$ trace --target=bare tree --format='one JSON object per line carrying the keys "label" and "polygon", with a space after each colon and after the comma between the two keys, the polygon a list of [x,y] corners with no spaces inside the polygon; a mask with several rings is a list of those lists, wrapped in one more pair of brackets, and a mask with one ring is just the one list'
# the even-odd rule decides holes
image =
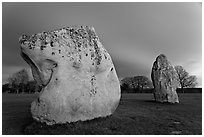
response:
{"label": "bare tree", "polygon": [[192,76],[189,76],[185,84],[185,87],[189,87],[193,88],[198,84],[197,81],[197,77],[194,75],[190,75]]}
{"label": "bare tree", "polygon": [[189,87],[194,88],[198,83],[197,84],[197,80],[196,76],[192,75],[188,75],[190,74],[181,66],[175,66],[175,69],[178,75],[179,80],[181,89],[184,94],[184,89],[185,87]]}
{"label": "bare tree", "polygon": [[22,92],[24,92],[25,86],[28,82],[29,78],[28,72],[24,69],[21,70],[15,73],[10,77],[8,79],[10,87],[15,88],[13,89],[17,89],[16,90],[17,95],[19,93],[19,89],[22,89]]}

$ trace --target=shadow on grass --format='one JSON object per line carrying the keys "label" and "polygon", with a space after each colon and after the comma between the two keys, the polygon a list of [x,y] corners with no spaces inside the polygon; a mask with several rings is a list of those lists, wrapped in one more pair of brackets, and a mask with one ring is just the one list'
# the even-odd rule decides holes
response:
{"label": "shadow on grass", "polygon": [[146,102],[156,104],[158,104],[165,105],[163,104],[168,105],[175,105],[179,103],[175,103],[165,102],[158,102],[154,100],[143,100],[143,102]]}
{"label": "shadow on grass", "polygon": [[71,123],[61,124],[49,125],[49,126],[44,123],[36,122],[38,121],[33,120],[31,124],[27,125],[24,130],[24,134],[29,134],[36,135],[34,134],[41,135],[46,134],[51,135],[49,134],[58,135],[66,134],[75,135],[90,135],[99,134],[97,135],[106,134],[123,134],[119,131],[117,131],[119,125],[117,123],[118,119],[113,117],[114,116],[108,116],[104,118],[96,118],[92,120],[84,121],[80,121]]}

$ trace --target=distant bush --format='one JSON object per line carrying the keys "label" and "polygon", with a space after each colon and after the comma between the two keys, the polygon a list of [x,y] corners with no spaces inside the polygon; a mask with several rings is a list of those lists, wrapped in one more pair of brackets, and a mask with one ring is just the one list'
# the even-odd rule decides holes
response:
{"label": "distant bush", "polygon": [[37,85],[36,81],[33,80],[29,81],[29,76],[28,71],[25,70],[27,69],[23,69],[15,73],[10,77],[8,79],[8,83],[3,85],[2,88],[2,92],[5,93],[13,93],[17,94],[24,93],[31,93],[40,92],[41,88],[41,87]]}
{"label": "distant bush", "polygon": [[8,83],[7,83],[3,85],[2,87],[2,91],[3,93],[7,93],[12,90],[10,89],[12,88],[10,88]]}
{"label": "distant bush", "polygon": [[39,87],[35,81],[28,81],[26,84],[22,83],[17,84],[19,85],[12,84],[12,85],[9,83],[3,85],[2,88],[2,92],[5,93],[12,93],[17,94],[26,93],[30,94],[31,93],[39,92],[41,91],[41,87]]}
{"label": "distant bush", "polygon": [[[25,87],[27,84],[29,80],[29,76],[27,71],[24,69],[21,70],[15,73],[10,77],[8,78],[9,86],[10,88],[14,89],[14,92],[15,90],[17,94],[20,92],[24,92],[23,90],[27,88]],[[13,93],[13,90],[12,91]]]}
{"label": "distant bush", "polygon": [[130,93],[143,93],[144,90],[149,89],[153,87],[152,84],[152,82],[145,76],[136,76],[132,77],[127,77],[122,79],[120,83],[121,83],[121,88],[122,90],[127,92]]}

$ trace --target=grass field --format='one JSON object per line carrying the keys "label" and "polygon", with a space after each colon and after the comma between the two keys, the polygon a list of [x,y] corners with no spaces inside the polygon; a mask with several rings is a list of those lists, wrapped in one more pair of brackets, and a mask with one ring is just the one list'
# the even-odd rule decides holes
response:
{"label": "grass field", "polygon": [[49,126],[34,121],[31,116],[30,111],[30,104],[38,95],[15,95],[3,94],[2,101],[2,134],[90,134],[124,134],[128,135],[133,134],[152,135],[161,134],[165,135],[170,134],[191,134],[193,135],[202,134],[202,94],[199,93],[195,94],[189,93],[191,94],[179,94],[180,104],[157,103],[153,101],[152,94],[123,94],[119,105],[117,109],[114,114],[108,117],[104,118],[98,118],[90,121],[82,122],[78,122],[69,124]]}

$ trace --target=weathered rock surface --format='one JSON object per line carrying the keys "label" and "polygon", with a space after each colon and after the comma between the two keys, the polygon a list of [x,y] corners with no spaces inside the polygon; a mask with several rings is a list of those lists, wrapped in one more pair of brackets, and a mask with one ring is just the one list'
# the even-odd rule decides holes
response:
{"label": "weathered rock surface", "polygon": [[41,122],[45,122],[49,125],[57,123],[61,123],[90,120],[99,117],[104,117],[112,114],[118,106],[121,94],[119,81],[113,64],[110,56],[99,40],[98,36],[97,36],[93,27],[83,26],[72,26],[62,29],[48,32],[44,32],[29,36],[24,35],[20,37],[21,49],[21,55],[30,66],[31,67],[34,78],[42,88],[39,98],[31,103],[31,111],[33,118]]}
{"label": "weathered rock surface", "polygon": [[176,89],[177,89],[179,85],[178,76],[174,68],[167,59],[167,58],[165,55],[161,54],[156,59],[156,60],[153,65],[152,70],[151,76],[154,87],[154,97],[156,101],[161,102],[179,103],[178,94],[177,96]]}

